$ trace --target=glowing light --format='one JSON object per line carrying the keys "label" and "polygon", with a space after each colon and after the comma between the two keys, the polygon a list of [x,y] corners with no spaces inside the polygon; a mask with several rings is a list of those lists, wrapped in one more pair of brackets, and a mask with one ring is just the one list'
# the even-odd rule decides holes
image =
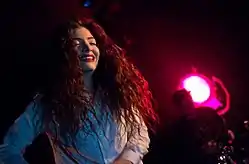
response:
{"label": "glowing light", "polygon": [[83,2],[83,6],[86,7],[90,7],[92,4],[91,0],[87,0]]}
{"label": "glowing light", "polygon": [[190,76],[183,80],[183,88],[184,88],[189,91],[190,91],[190,95],[191,95],[194,102],[197,103],[203,103],[207,101],[210,97],[211,93],[211,90],[207,81],[201,77],[199,76]]}
{"label": "glowing light", "polygon": [[[189,75],[182,79],[178,89],[185,89],[189,91],[195,106],[198,110],[198,107],[209,107],[216,111],[218,115],[223,115],[229,111],[230,107],[230,94],[225,86],[222,81],[218,78],[214,76],[210,79],[207,77],[201,74],[197,74],[194,70],[193,73]],[[217,96],[218,93],[219,95],[219,91],[221,91],[225,93],[225,104],[223,104]],[[220,90],[219,89],[218,91],[216,86],[219,86]]]}

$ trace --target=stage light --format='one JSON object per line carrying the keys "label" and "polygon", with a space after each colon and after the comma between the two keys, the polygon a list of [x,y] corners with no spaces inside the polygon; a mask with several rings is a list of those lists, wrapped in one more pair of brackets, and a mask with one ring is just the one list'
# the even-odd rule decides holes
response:
{"label": "stage light", "polygon": [[91,7],[92,3],[92,1],[90,0],[84,0],[83,2],[83,6],[86,7]]}
{"label": "stage light", "polygon": [[205,102],[210,98],[211,94],[211,90],[209,85],[207,81],[208,80],[206,80],[200,76],[195,75],[191,75],[183,80],[182,84],[182,88],[184,88],[188,91],[190,91],[190,94],[194,102],[198,104],[201,104]]}
{"label": "stage light", "polygon": [[[181,79],[178,89],[185,89],[189,91],[196,108],[201,107],[209,107],[215,110],[216,110],[219,115],[223,115],[229,111],[230,107],[230,95],[227,89],[223,83],[219,78],[212,76],[212,78],[209,78],[201,74],[197,74],[195,70],[194,73],[188,75]],[[217,96],[220,92],[224,92],[225,94],[225,104],[224,102],[223,104]],[[220,86],[220,90],[216,90],[216,86]]]}

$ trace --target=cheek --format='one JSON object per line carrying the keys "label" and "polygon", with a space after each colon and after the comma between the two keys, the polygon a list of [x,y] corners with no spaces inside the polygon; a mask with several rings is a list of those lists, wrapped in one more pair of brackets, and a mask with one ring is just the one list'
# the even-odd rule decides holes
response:
{"label": "cheek", "polygon": [[100,52],[98,48],[94,48],[96,49],[93,49],[93,52],[99,61]]}
{"label": "cheek", "polygon": [[72,48],[70,52],[70,54],[74,54],[78,56],[80,56],[81,55],[78,49],[76,48]]}

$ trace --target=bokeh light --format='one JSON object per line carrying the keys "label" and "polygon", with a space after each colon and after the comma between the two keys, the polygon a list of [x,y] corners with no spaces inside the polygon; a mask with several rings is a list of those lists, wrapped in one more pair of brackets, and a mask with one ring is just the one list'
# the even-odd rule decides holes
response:
{"label": "bokeh light", "polygon": [[210,98],[211,94],[211,90],[209,85],[207,81],[203,78],[195,75],[196,76],[190,76],[184,79],[182,83],[182,87],[186,89],[188,91],[190,91],[190,93],[194,102],[200,104],[205,102]]}
{"label": "bokeh light", "polygon": [[91,7],[92,3],[92,1],[90,0],[87,0],[83,1],[83,6],[86,7]]}

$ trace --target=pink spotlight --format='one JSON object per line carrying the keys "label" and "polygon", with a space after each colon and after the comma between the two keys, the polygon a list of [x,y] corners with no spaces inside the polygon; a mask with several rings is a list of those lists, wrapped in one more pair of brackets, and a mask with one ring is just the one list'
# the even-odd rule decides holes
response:
{"label": "pink spotlight", "polygon": [[209,85],[207,81],[203,78],[199,76],[193,75],[195,76],[191,76],[184,79],[182,84],[184,85],[182,87],[186,89],[188,91],[190,91],[190,95],[191,95],[194,102],[200,104],[204,103],[205,102],[210,98],[211,94],[211,90]]}

